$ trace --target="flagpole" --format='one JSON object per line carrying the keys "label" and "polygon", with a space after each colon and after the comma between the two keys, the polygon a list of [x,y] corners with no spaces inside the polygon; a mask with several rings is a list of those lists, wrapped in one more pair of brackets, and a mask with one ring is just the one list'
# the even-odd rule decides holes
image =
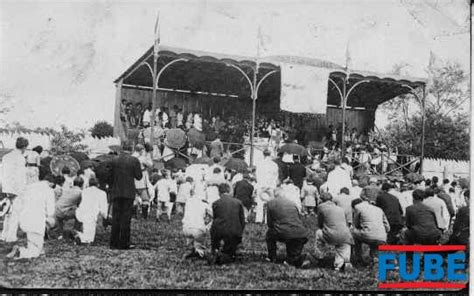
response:
{"label": "flagpole", "polygon": [[152,101],[152,117],[150,120],[151,127],[150,128],[151,133],[150,136],[150,143],[153,148],[155,143],[154,134],[155,123],[156,111],[157,89],[157,64],[159,48],[160,39],[159,32],[159,12],[158,12],[156,21],[155,25],[155,29],[154,33],[155,33],[153,53],[153,69],[152,78],[153,82]]}
{"label": "flagpole", "polygon": [[250,148],[250,166],[253,166],[254,162],[254,135],[255,131],[256,111],[256,102],[258,94],[257,93],[257,77],[259,65],[260,46],[261,36],[261,28],[259,25],[257,35],[257,54],[255,62],[255,69],[254,69],[252,85],[253,85],[252,90],[252,97],[251,95],[252,103],[252,122],[250,138],[251,145]]}
{"label": "flagpole", "polygon": [[347,85],[349,82],[349,74],[350,76],[349,69],[350,56],[349,49],[349,41],[348,41],[346,46],[346,50],[345,73],[346,74],[344,79],[343,80],[343,88],[342,93],[343,93],[341,105],[342,109],[342,126],[341,137],[342,135],[341,142],[341,155],[343,159],[345,155],[345,126],[346,115],[347,93]]}

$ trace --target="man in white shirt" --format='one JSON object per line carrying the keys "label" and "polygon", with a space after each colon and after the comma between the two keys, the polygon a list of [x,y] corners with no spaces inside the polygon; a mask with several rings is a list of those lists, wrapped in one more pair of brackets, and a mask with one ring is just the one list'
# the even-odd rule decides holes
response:
{"label": "man in white shirt", "polygon": [[337,160],[333,163],[335,164],[335,168],[331,171],[328,174],[327,180],[328,192],[333,196],[335,196],[339,194],[341,189],[345,187],[347,188],[351,188],[352,187],[352,183],[349,174],[349,172],[342,168],[339,161]]}
{"label": "man in white shirt", "polygon": [[163,127],[167,127],[166,126],[169,121],[169,117],[167,113],[166,112],[168,111],[166,107],[161,108],[163,109],[162,114]]}
{"label": "man in white shirt", "polygon": [[152,108],[150,104],[145,110],[143,116],[142,121],[143,125],[145,128],[150,126],[151,118],[152,114],[151,110]]}
{"label": "man in white shirt", "polygon": [[21,194],[27,185],[27,176],[26,161],[24,154],[28,145],[28,140],[22,137],[18,137],[16,141],[16,149],[3,156],[2,161],[2,191],[11,202],[11,208],[4,218],[4,222],[2,232],[0,235],[0,241],[2,240],[6,242],[13,242],[17,241],[18,219],[17,196]]}
{"label": "man in white shirt", "polygon": [[212,211],[209,205],[206,201],[195,195],[193,195],[186,200],[184,216],[182,221],[183,225],[183,233],[186,238],[186,245],[191,247],[191,252],[185,256],[185,259],[196,257],[203,259],[206,251],[206,237],[207,231],[210,227],[210,223],[206,223],[206,219],[210,220],[212,216]]}
{"label": "man in white shirt", "polygon": [[26,233],[27,239],[27,247],[14,246],[12,251],[6,257],[17,259],[30,258],[35,258],[44,253],[43,247],[45,231],[48,224],[51,228],[54,224],[54,192],[52,188],[54,184],[54,179],[51,175],[47,175],[44,180],[38,181],[27,186],[25,190],[18,196],[17,207],[18,207],[19,227]]}
{"label": "man in white shirt", "polygon": [[75,213],[77,220],[82,223],[82,232],[77,232],[75,240],[77,244],[87,243],[91,243],[94,241],[96,230],[96,225],[99,215],[104,219],[107,218],[107,214],[108,206],[106,193],[98,188],[98,180],[92,177],[89,181],[89,187],[82,191],[81,201]]}
{"label": "man in white shirt", "polygon": [[264,159],[256,165],[257,193],[256,203],[257,203],[255,210],[256,210],[256,223],[266,223],[266,213],[265,209],[266,203],[274,198],[274,191],[278,184],[278,173],[279,169],[277,164],[271,159],[271,152],[268,148],[263,151]]}
{"label": "man in white shirt", "polygon": [[288,178],[283,181],[283,183],[281,187],[283,189],[285,196],[294,202],[300,214],[302,213],[302,206],[300,196],[300,190],[293,182],[290,178]]}
{"label": "man in white shirt", "polygon": [[350,189],[350,194],[352,198],[353,199],[360,198],[360,194],[361,194],[363,188],[360,185],[359,187],[359,182],[355,179],[353,179],[352,182],[352,187]]}
{"label": "man in white shirt", "polygon": [[174,202],[172,202],[170,198],[171,198],[170,194],[174,192],[176,195],[177,191],[177,186],[176,181],[171,179],[171,175],[169,171],[165,171],[162,178],[156,183],[155,187],[158,193],[157,194],[158,205],[157,212],[157,219],[159,219],[164,211],[167,215],[169,221],[171,221],[171,215],[172,209]]}
{"label": "man in white shirt", "polygon": [[425,190],[426,197],[423,201],[423,205],[424,204],[430,208],[431,208],[435,215],[438,228],[444,231],[449,227],[450,218],[448,210],[445,202],[441,199],[434,195],[434,191],[431,187]]}
{"label": "man in white shirt", "polygon": [[398,199],[402,209],[403,215],[404,217],[406,214],[406,208],[412,205],[413,205],[413,191],[414,186],[412,185],[406,184],[402,184],[401,187],[400,192],[397,191],[393,189],[392,189],[388,192],[393,195]]}

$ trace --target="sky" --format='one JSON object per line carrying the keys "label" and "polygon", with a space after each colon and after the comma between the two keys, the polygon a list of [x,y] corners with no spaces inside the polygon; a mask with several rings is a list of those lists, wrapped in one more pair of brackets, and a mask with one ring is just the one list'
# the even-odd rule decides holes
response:
{"label": "sky", "polygon": [[265,45],[261,55],[293,55],[324,59],[345,66],[347,51],[350,56],[349,68],[360,70],[389,73],[395,64],[405,64],[402,74],[415,77],[426,77],[426,70],[431,52],[439,58],[460,63],[465,71],[470,72],[469,1],[465,0],[312,0],[256,0],[220,0],[94,1],[48,1],[0,0],[0,108],[6,105],[12,109],[1,118],[5,122],[17,121],[28,127],[57,127],[64,124],[72,128],[88,128],[101,119],[113,123],[115,92],[113,81],[143,54],[153,43],[154,27],[158,10],[160,14],[161,43],[165,45],[230,54],[256,56],[257,32],[261,28]]}

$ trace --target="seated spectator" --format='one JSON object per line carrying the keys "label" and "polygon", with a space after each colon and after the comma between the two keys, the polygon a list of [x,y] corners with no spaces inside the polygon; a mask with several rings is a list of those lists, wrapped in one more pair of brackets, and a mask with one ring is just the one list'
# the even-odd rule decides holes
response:
{"label": "seated spectator", "polygon": [[89,181],[89,187],[84,189],[82,192],[80,203],[75,213],[76,218],[82,225],[82,231],[76,233],[76,237],[75,240],[77,244],[82,244],[86,243],[89,244],[93,242],[95,237],[97,221],[100,215],[103,219],[107,219],[108,206],[106,193],[98,188],[98,182],[96,178],[92,177]]}
{"label": "seated spectator", "polygon": [[45,229],[49,226],[54,226],[54,192],[52,188],[54,185],[54,176],[48,175],[43,180],[32,183],[28,185],[23,193],[19,196],[20,200],[18,205],[19,211],[18,217],[19,219],[19,227],[26,233],[27,241],[27,247],[14,246],[12,250],[6,257],[11,258],[19,259],[26,258],[35,258],[44,253],[43,244],[44,246]]}
{"label": "seated spectator", "polygon": [[[213,203],[212,207],[213,217],[212,225],[210,230],[211,240],[211,249],[210,263],[222,264],[235,261],[237,246],[242,242],[242,236],[245,225],[244,207],[242,203],[239,199],[233,198],[229,195],[230,189],[229,184],[223,183],[219,185],[220,199]],[[223,240],[224,244],[221,252],[221,243]]]}
{"label": "seated spectator", "polygon": [[[207,216],[211,217],[212,213],[208,203],[200,197],[191,194],[186,200],[183,221],[182,219],[183,227],[183,233],[186,238],[186,245],[191,248],[191,252],[185,256],[185,259],[196,257],[203,259],[206,252],[206,234],[208,227],[206,223]],[[188,181],[184,184],[190,184]]]}
{"label": "seated spectator", "polygon": [[438,227],[440,229],[443,231],[449,227],[450,216],[445,202],[441,199],[434,195],[434,191],[431,187],[425,190],[425,198],[422,202],[430,208],[431,208],[435,215]]}
{"label": "seated spectator", "polygon": [[393,195],[387,192],[392,188],[392,184],[387,183],[382,184],[382,189],[377,198],[376,202],[376,206],[382,209],[384,213],[388,220],[390,227],[390,231],[388,232],[387,243],[392,244],[396,244],[397,240],[397,236],[403,227],[403,221],[402,217],[403,213],[401,206],[397,198]]}
{"label": "seated spectator", "polygon": [[[336,205],[332,200],[330,193],[323,193],[321,196],[321,203],[318,207],[318,225],[319,229],[316,232],[316,241],[317,251],[319,259],[323,259],[321,248],[326,244],[335,245],[336,254],[334,264],[334,269],[337,271],[351,267],[350,260],[351,250],[351,246],[353,243],[353,239],[349,229],[346,223],[347,218],[347,214],[344,209]],[[340,192],[344,191],[344,194],[347,195],[347,200],[350,200],[347,188],[342,188]]]}
{"label": "seated spectator", "polygon": [[454,222],[453,227],[453,231],[451,235],[449,243],[452,244],[458,244],[467,245],[467,250],[469,250],[469,206],[470,190],[466,190],[464,193],[464,197],[466,202],[466,206],[460,208],[457,213]]}
{"label": "seated spectator", "polygon": [[386,217],[382,209],[373,205],[365,200],[357,199],[352,201],[352,205],[354,213],[352,233],[355,244],[354,254],[356,259],[361,259],[361,247],[362,243],[368,244],[370,248],[370,256],[375,263],[378,259],[377,254],[378,245],[386,243],[387,238],[387,234],[390,230],[390,226]]}
{"label": "seated spectator", "polygon": [[413,190],[413,205],[406,208],[406,227],[405,231],[402,231],[401,239],[404,244],[422,244],[431,245],[436,244],[441,236],[441,232],[438,227],[435,214],[432,209],[427,206],[422,202],[425,197],[425,193],[419,189]]}
{"label": "seated spectator", "polygon": [[345,218],[348,226],[352,226],[353,217],[353,213],[351,204],[353,199],[349,194],[349,190],[346,186],[340,189],[340,194],[339,194],[333,198],[332,199],[334,204],[340,207],[344,210]]}
{"label": "seated spectator", "polygon": [[56,203],[55,210],[55,216],[58,228],[60,233],[60,240],[65,233],[72,234],[72,229],[68,228],[66,232],[63,228],[65,222],[71,219],[75,219],[76,210],[81,200],[82,189],[84,182],[82,178],[78,177],[74,179],[72,188],[64,188],[61,196]]}
{"label": "seated spectator", "polygon": [[267,207],[267,222],[268,228],[266,236],[268,255],[267,261],[276,262],[277,248],[277,242],[284,242],[286,245],[286,250],[287,256],[285,262],[296,267],[307,267],[310,263],[302,253],[303,247],[308,242],[307,231],[302,222],[299,209],[292,200],[288,197],[288,193],[283,190],[276,190],[276,198],[268,202]]}

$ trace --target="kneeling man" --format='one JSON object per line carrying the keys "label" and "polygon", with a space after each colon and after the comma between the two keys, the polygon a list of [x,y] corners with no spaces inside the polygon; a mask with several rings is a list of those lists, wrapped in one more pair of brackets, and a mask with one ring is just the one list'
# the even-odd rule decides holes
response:
{"label": "kneeling man", "polygon": [[284,242],[286,245],[286,249],[287,257],[285,262],[296,267],[309,267],[310,261],[305,259],[305,257],[302,253],[303,247],[308,241],[307,231],[302,222],[300,212],[298,207],[285,190],[278,190],[276,193],[276,198],[268,202],[267,207],[267,220],[268,228],[266,238],[268,253],[267,261],[275,262],[277,253],[277,242]]}

